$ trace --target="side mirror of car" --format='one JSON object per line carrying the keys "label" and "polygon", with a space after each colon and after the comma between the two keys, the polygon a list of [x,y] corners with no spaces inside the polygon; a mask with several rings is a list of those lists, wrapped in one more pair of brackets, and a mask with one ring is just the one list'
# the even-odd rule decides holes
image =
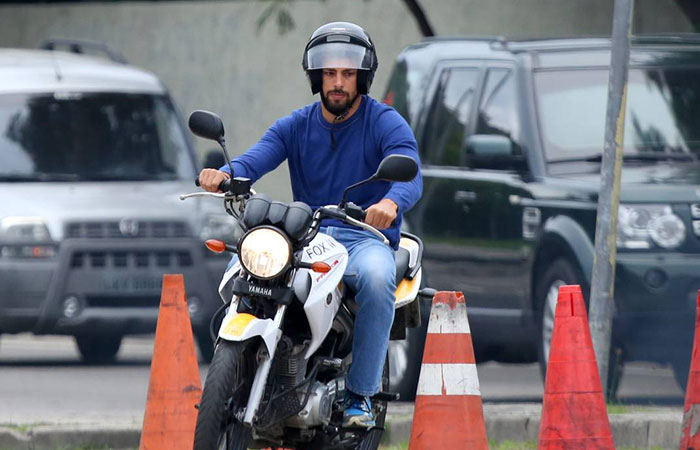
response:
{"label": "side mirror of car", "polygon": [[465,141],[465,147],[466,165],[471,168],[478,169],[505,170],[513,170],[522,173],[528,172],[528,165],[525,157],[519,152],[514,152],[514,145],[509,137],[501,135],[480,135],[476,134],[468,137]]}
{"label": "side mirror of car", "polygon": [[218,150],[209,150],[206,154],[203,160],[203,168],[218,169],[223,166],[227,163],[222,153]]}
{"label": "side mirror of car", "polygon": [[476,134],[468,137],[465,142],[465,150],[469,156],[484,157],[505,157],[512,156],[512,142],[508,137],[501,135],[484,135]]}
{"label": "side mirror of car", "polygon": [[378,180],[398,182],[407,182],[412,180],[416,177],[418,170],[418,164],[414,159],[408,156],[395,154],[396,155],[390,155],[383,159],[372,178]]}

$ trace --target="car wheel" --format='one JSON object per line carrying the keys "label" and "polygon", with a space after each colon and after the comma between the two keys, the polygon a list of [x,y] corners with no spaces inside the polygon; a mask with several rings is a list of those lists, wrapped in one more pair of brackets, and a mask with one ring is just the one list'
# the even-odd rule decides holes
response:
{"label": "car wheel", "polygon": [[211,363],[214,351],[214,343],[211,338],[208,328],[202,328],[200,329],[193,329],[194,333],[193,333],[199,349],[200,357],[201,361],[205,363]]}
{"label": "car wheel", "polygon": [[[577,268],[565,259],[557,259],[547,268],[537,282],[535,291],[539,321],[539,330],[538,355],[543,381],[545,377],[554,324],[554,315],[558,298],[559,287],[563,285],[580,285],[583,292],[588,292],[589,288]],[[613,401],[616,397],[622,375],[622,371],[624,362],[621,350],[613,347],[610,351],[608,366],[608,378],[606,398]]]}
{"label": "car wheel", "polygon": [[119,335],[78,335],[74,337],[79,351],[83,361],[89,364],[102,364],[115,362],[114,361],[120,348],[123,336]]}
{"label": "car wheel", "polygon": [[687,386],[689,376],[690,366],[689,361],[673,361],[671,362],[674,378],[680,389],[685,393]]}

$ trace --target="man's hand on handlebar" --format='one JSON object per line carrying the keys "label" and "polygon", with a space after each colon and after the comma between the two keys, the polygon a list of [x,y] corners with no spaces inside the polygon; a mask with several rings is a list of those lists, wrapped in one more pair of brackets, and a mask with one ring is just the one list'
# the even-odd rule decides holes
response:
{"label": "man's hand on handlebar", "polygon": [[215,169],[203,169],[199,175],[199,182],[201,187],[205,190],[209,192],[220,192],[219,187],[221,183],[225,180],[230,178],[230,175],[228,173]]}
{"label": "man's hand on handlebar", "polygon": [[384,198],[377,203],[367,208],[364,222],[372,226],[377,229],[384,229],[389,228],[397,217],[398,206],[391,199]]}

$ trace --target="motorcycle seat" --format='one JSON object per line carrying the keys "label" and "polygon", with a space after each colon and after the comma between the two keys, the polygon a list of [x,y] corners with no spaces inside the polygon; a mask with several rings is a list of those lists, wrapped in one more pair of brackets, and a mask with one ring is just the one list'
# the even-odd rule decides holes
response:
{"label": "motorcycle seat", "polygon": [[410,254],[409,250],[403,247],[399,247],[395,252],[396,272],[396,286],[398,286],[403,279],[408,273],[410,269]]}

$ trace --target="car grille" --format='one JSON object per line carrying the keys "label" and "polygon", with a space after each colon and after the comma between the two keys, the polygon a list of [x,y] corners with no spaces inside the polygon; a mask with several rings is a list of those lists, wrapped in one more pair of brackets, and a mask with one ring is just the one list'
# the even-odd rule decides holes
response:
{"label": "car grille", "polygon": [[67,224],[66,229],[66,238],[95,239],[128,238],[149,238],[153,239],[166,238],[182,238],[191,236],[189,228],[185,222],[173,221],[132,221],[125,220],[121,221],[97,222],[75,222]]}
{"label": "car grille", "polygon": [[180,250],[176,251],[165,250],[149,251],[91,251],[76,251],[71,257],[70,264],[72,268],[162,268],[189,267],[193,265],[193,259],[189,252]]}

